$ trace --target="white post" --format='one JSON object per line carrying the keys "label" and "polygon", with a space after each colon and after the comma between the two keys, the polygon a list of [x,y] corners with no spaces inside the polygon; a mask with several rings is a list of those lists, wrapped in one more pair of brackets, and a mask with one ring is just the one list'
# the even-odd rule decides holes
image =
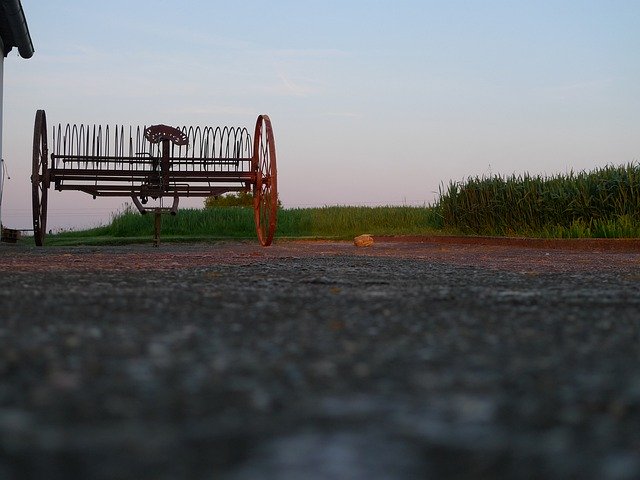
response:
{"label": "white post", "polygon": [[3,81],[4,59],[4,55],[2,52],[4,52],[4,47],[1,37],[0,39],[0,225],[2,225],[1,217],[2,207],[2,201],[5,169],[4,160],[2,153],[3,121]]}

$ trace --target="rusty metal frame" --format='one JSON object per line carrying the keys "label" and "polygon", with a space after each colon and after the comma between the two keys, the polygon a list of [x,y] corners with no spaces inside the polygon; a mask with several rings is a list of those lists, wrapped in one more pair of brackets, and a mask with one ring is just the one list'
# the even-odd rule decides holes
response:
{"label": "rusty metal frame", "polygon": [[[270,119],[265,115],[258,116],[253,138],[246,127],[174,127],[159,125],[137,127],[59,124],[52,127],[52,141],[47,143],[46,113],[40,109],[35,116],[32,184],[33,190],[34,234],[38,246],[44,243],[44,226],[46,222],[46,190],[51,186],[58,191],[80,191],[95,197],[130,197],[140,213],[153,212],[156,216],[156,245],[159,241],[158,217],[162,213],[177,214],[179,197],[199,197],[218,196],[228,192],[253,192],[256,229],[260,243],[266,246],[272,243],[276,225],[277,193],[275,146]],[[159,199],[170,197],[174,204],[169,208],[145,207],[149,198]]]}

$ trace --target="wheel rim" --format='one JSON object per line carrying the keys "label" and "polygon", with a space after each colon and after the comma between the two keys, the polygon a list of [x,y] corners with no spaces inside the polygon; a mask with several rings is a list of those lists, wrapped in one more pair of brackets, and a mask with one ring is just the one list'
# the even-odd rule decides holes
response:
{"label": "wheel rim", "polygon": [[271,123],[269,117],[265,115],[260,115],[257,121],[254,139],[253,170],[256,174],[256,181],[254,185],[254,214],[257,234],[260,242],[263,246],[268,246],[272,243],[275,233],[277,222],[278,196],[277,189],[277,174],[275,145]]}
{"label": "wheel rim", "polygon": [[47,160],[48,154],[47,143],[46,118],[44,110],[37,110],[34,129],[32,172],[31,180],[32,182],[32,195],[33,217],[34,237],[36,245],[41,246],[44,244],[44,239],[46,230],[47,208],[47,191],[48,187],[47,176]]}

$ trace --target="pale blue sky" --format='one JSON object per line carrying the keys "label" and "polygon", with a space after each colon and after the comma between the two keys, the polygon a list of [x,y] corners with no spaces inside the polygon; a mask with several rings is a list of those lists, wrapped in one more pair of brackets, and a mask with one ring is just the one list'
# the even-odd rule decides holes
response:
{"label": "pale blue sky", "polygon": [[[2,219],[10,227],[30,226],[30,156],[35,109],[45,108],[50,123],[253,125],[259,112],[271,115],[277,147],[281,199],[286,207],[343,204],[421,204],[434,202],[439,185],[474,175],[523,173],[554,174],[640,160],[640,1],[564,1],[402,1],[191,1],[177,0],[88,2],[84,0],[22,0],[35,49],[34,57],[25,61],[12,52],[5,62],[4,154],[11,179],[5,181]],[[86,194],[49,191],[49,227],[79,227],[104,222],[125,200],[93,199]],[[182,206],[200,206],[201,199],[184,200]]]}

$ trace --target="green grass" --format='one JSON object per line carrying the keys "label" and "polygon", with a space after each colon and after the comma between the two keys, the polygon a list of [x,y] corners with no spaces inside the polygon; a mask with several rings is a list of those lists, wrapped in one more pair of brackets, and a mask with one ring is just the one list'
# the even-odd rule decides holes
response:
{"label": "green grass", "polygon": [[[286,238],[349,239],[363,233],[380,235],[435,234],[443,227],[436,209],[431,207],[368,207],[329,206],[318,208],[279,209],[276,238]],[[162,242],[185,241],[208,241],[224,239],[256,239],[253,209],[240,207],[218,207],[205,209],[183,209],[175,216],[163,215],[162,220],[161,238]],[[148,242],[152,239],[154,230],[154,215],[141,215],[131,208],[114,215],[109,225],[82,231],[67,231],[47,236],[44,242],[48,245],[99,244],[112,244]]]}
{"label": "green grass", "polygon": [[292,237],[326,237],[347,239],[363,233],[368,233],[374,235],[390,235],[433,234],[442,229],[441,218],[435,208],[426,207],[391,206],[381,207],[328,206],[321,208],[287,209],[279,211],[277,236]]}
{"label": "green grass", "polygon": [[[547,238],[640,237],[640,166],[636,164],[616,167],[610,166],[592,171],[547,177],[524,175],[480,177],[472,177],[463,182],[453,182],[442,188],[437,204],[423,207],[395,206],[373,207],[329,206],[318,208],[279,209],[276,238],[350,239],[362,233],[377,235],[422,235],[445,234],[540,237]],[[162,241],[209,241],[223,239],[256,239],[252,208],[224,206],[224,196],[213,208],[180,210],[177,216],[162,216]],[[50,245],[91,244],[150,242],[153,236],[153,215],[142,216],[131,208],[114,215],[109,225],[84,231],[71,231],[47,236],[45,242]]]}

